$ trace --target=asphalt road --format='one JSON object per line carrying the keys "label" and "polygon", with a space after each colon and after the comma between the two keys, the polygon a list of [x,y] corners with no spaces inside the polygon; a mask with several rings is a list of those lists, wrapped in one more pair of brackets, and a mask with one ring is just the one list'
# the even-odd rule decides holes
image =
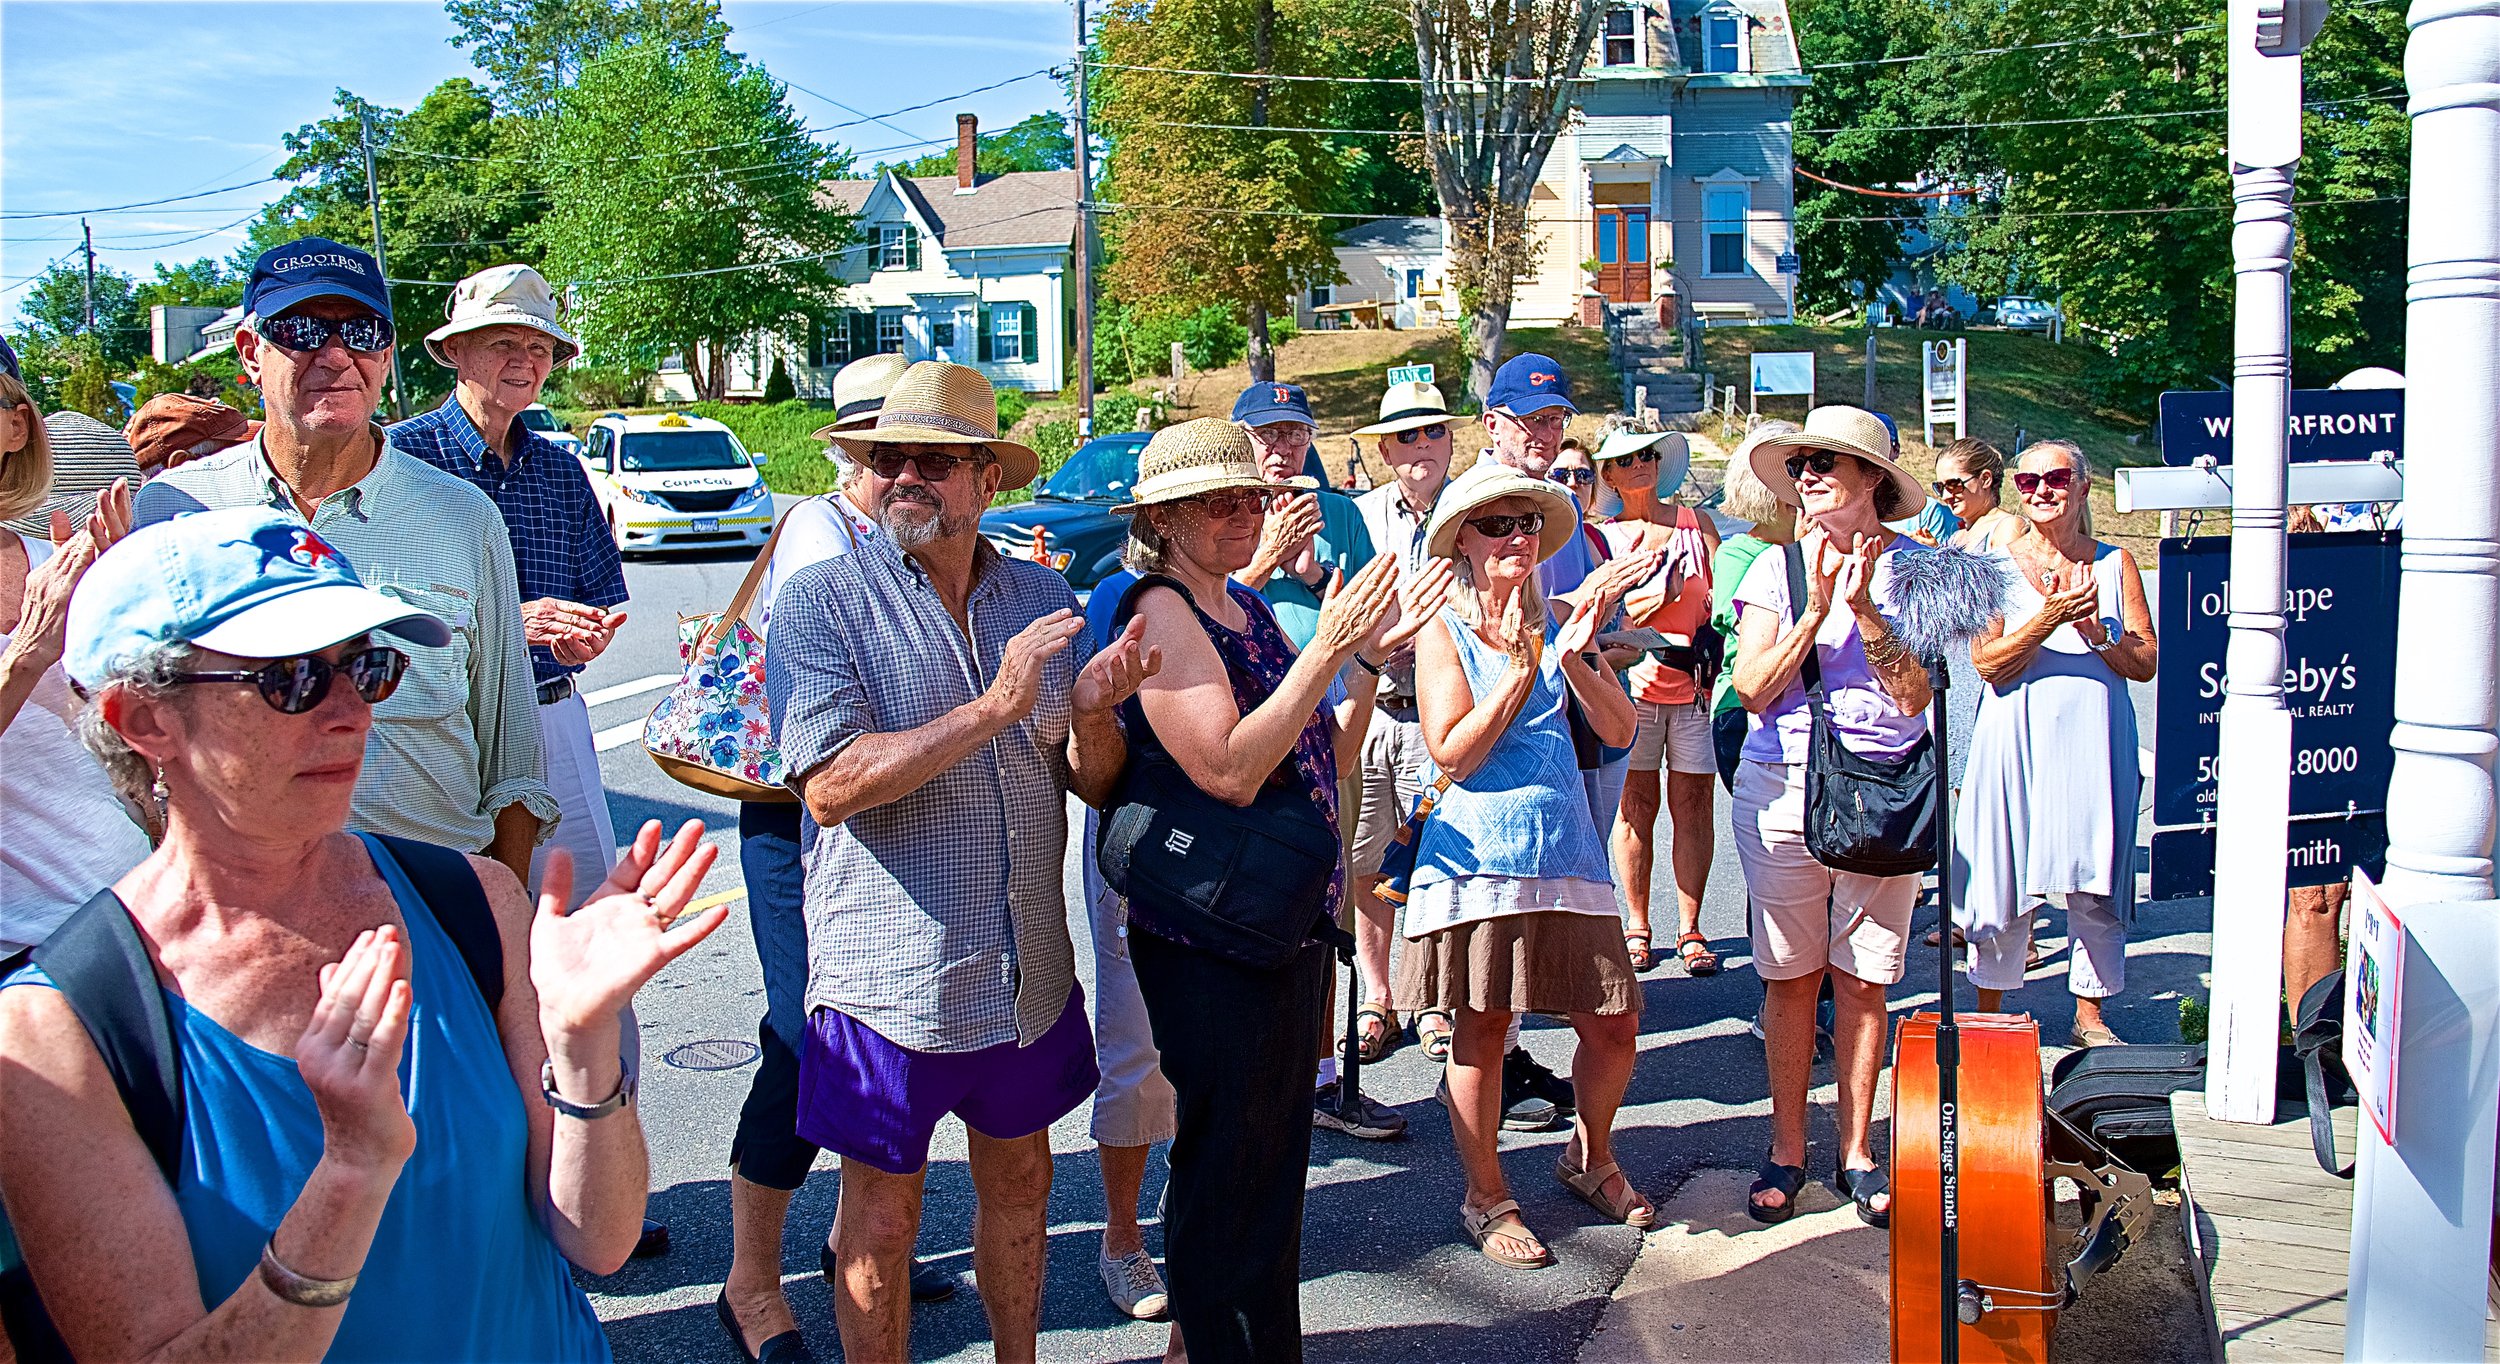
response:
{"label": "asphalt road", "polygon": [[[1571,1361],[1640,1246],[1634,1231],[1597,1223],[1549,1174],[1565,1132],[1505,1136],[1506,1169],[1527,1217],[1560,1257],[1559,1267],[1526,1274],[1496,1268],[1465,1242],[1454,1213],[1462,1191],[1445,1114],[1431,1098],[1436,1074],[1411,1043],[1364,1073],[1365,1091],[1404,1110],[1412,1125],[1406,1141],[1378,1145],[1323,1131],[1315,1134],[1303,1258],[1305,1327],[1314,1360]],[[639,1000],[647,1059],[641,1105],[652,1154],[652,1215],[670,1224],[673,1251],[586,1283],[623,1361],[735,1360],[711,1306],[728,1267],[727,1149],[750,1077],[762,986],[741,901],[724,928],[653,981]],[[1747,1031],[1760,992],[1744,951],[1744,900],[1722,804],[1704,925],[1729,967],[1715,978],[1689,980],[1671,960],[1647,977],[1641,1060],[1619,1121],[1621,1163],[1657,1203],[1699,1168],[1754,1166],[1768,1141],[1761,1049]],[[677,672],[676,617],[724,604],[747,565],[744,556],[629,561],[630,622],[583,681],[603,744],[602,769],[620,839],[645,819],[703,819],[723,852],[703,893],[740,893],[732,805],[670,782],[638,748],[639,721]],[[1106,1301],[1094,1268],[1103,1197],[1082,1107],[1052,1129],[1056,1166],[1041,1354],[1048,1360],[1159,1358],[1166,1327],[1125,1320]],[[2174,1038],[2178,997],[2203,995],[2208,912],[2201,902],[2143,909],[2128,989],[2109,1010],[2121,1034],[2148,1041]],[[839,1357],[815,1249],[832,1216],[839,1176],[826,1156],[795,1201],[783,1264],[791,1300],[821,1358]],[[929,1166],[922,1253],[968,1273],[972,1200],[960,1124],[941,1127]],[[976,1292],[914,1312],[914,1358],[987,1360],[987,1327]],[[2029,995],[2046,1037],[2062,1039],[2069,1020],[2059,951]],[[1812,1173],[1828,1180],[1833,1159],[1828,1066],[1819,1067]],[[1933,1001],[1934,950],[1915,947],[1896,1008]],[[1532,1024],[1525,1044],[1549,1066],[1570,1073],[1568,1029]],[[2145,1314],[2110,1295],[2069,1317],[2105,1319],[2122,1336]],[[1071,912],[1081,980],[1092,987],[1085,915]],[[1864,1321],[1869,1356],[1881,1353],[1886,1323]],[[1164,1175],[1159,1154],[1147,1177],[1147,1208]],[[2151,1341],[2107,1357],[2159,1357]],[[1069,903],[1081,907],[1071,862]]]}

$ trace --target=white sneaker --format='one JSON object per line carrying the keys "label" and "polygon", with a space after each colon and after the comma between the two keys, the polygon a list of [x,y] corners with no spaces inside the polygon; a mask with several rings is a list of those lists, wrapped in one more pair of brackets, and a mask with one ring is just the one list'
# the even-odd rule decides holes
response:
{"label": "white sneaker", "polygon": [[1097,1246],[1098,1269],[1110,1300],[1125,1315],[1142,1321],[1162,1318],[1168,1309],[1168,1290],[1153,1260],[1143,1248],[1115,1260]]}

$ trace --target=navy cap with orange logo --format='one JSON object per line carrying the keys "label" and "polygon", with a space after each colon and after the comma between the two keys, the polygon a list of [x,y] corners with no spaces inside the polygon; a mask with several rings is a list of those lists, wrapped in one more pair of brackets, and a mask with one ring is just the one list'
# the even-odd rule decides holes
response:
{"label": "navy cap with orange logo", "polygon": [[1487,396],[1487,407],[1519,416],[1558,406],[1570,413],[1578,411],[1571,398],[1568,377],[1556,361],[1542,354],[1524,353],[1509,359],[1497,370]]}
{"label": "navy cap with orange logo", "polygon": [[1316,428],[1316,422],[1302,386],[1287,383],[1269,382],[1253,384],[1239,396],[1232,410],[1232,419],[1245,426],[1254,427],[1284,422],[1292,422]]}

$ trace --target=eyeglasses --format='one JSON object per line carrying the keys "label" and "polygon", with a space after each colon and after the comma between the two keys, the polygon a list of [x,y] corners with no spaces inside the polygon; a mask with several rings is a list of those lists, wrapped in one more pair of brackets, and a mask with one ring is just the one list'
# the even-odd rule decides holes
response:
{"label": "eyeglasses", "polygon": [[1411,445],[1420,440],[1440,441],[1448,436],[1448,426],[1437,423],[1420,428],[1410,428],[1394,433],[1396,442],[1400,445]]}
{"label": "eyeglasses", "polygon": [[350,654],[335,664],[316,655],[281,659],[250,671],[209,671],[181,673],[170,680],[176,684],[253,683],[269,706],[285,714],[301,714],[319,706],[329,693],[333,677],[343,672],[355,691],[368,705],[377,705],[394,693],[410,661],[407,655],[398,649],[378,646]]}
{"label": "eyeglasses", "polygon": [[1523,416],[1498,407],[1492,410],[1511,422],[1524,428],[1559,431],[1567,425],[1569,413],[1558,407],[1547,407]]}
{"label": "eyeglasses", "polygon": [[1263,515],[1267,509],[1270,495],[1263,490],[1213,492],[1189,500],[1205,516],[1213,520],[1228,520],[1245,513]]}
{"label": "eyeglasses", "polygon": [[1969,490],[1967,478],[1957,477],[1937,480],[1931,483],[1931,489],[1939,498],[1966,494]]}
{"label": "eyeglasses", "polygon": [[1587,468],[1556,468],[1549,471],[1549,479],[1560,483],[1593,484],[1595,480],[1595,472]]}
{"label": "eyeglasses", "polygon": [[1817,451],[1812,453],[1793,455],[1786,460],[1785,469],[1792,482],[1809,470],[1819,477],[1829,477],[1838,466],[1840,460],[1848,457],[1827,451]]}
{"label": "eyeglasses", "polygon": [[1315,432],[1313,428],[1300,422],[1284,421],[1246,428],[1254,441],[1263,446],[1274,446],[1288,448],[1305,447],[1313,443]]}
{"label": "eyeglasses", "polygon": [[974,456],[957,456],[933,452],[918,452],[908,453],[887,448],[879,448],[863,460],[880,479],[892,480],[899,477],[906,464],[915,465],[922,480],[929,483],[941,483],[950,479],[958,466],[971,466],[977,468],[989,461],[986,453]]}
{"label": "eyeglasses", "polygon": [[1533,511],[1524,514],[1487,516],[1468,520],[1465,524],[1486,537],[1497,540],[1505,540],[1516,534],[1539,534],[1545,522],[1545,514]]}
{"label": "eyeglasses", "polygon": [[2053,491],[2066,491],[2078,481],[2078,471],[2070,467],[2060,467],[2037,473],[2019,472],[2011,476],[2018,493],[2029,495],[2044,486]]}
{"label": "eyeglasses", "polygon": [[318,352],[334,337],[339,337],[350,351],[369,354],[387,350],[395,341],[395,329],[388,319],[372,315],[335,319],[297,314],[262,320],[257,326],[260,336],[289,351],[301,353]]}

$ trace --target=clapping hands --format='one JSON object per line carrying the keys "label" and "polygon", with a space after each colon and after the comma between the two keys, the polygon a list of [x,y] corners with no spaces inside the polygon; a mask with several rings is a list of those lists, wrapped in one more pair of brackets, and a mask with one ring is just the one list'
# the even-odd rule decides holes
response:
{"label": "clapping hands", "polygon": [[584,1030],[612,1020],[655,973],[705,939],[728,917],[724,904],[688,918],[687,908],[718,853],[702,841],[703,823],[687,820],[663,849],[659,820],[646,821],[607,879],[580,908],[568,911],[574,877],[570,854],[560,849],[550,856],[530,937],[530,973],[551,1047],[557,1030]]}

